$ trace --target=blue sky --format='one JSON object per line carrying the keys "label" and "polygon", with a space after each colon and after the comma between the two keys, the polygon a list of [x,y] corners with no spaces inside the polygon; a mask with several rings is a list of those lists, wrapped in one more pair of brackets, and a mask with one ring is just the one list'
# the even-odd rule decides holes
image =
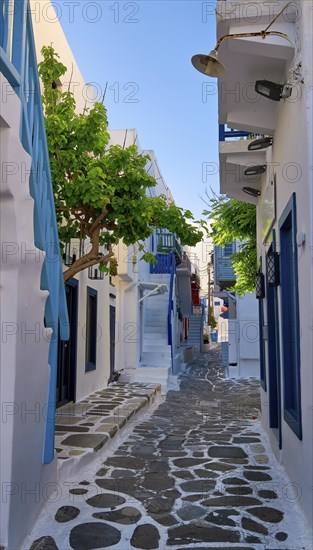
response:
{"label": "blue sky", "polygon": [[214,1],[206,2],[195,0],[163,0],[121,1],[107,0],[66,2],[60,0],[52,2],[60,7],[60,21],[77,62],[86,82],[95,82],[100,95],[108,81],[108,86],[104,103],[108,109],[109,128],[137,128],[141,148],[154,150],[162,173],[173,194],[177,204],[192,210],[198,218],[205,206],[200,197],[211,186],[218,191],[218,175],[209,176],[204,175],[215,170],[208,163],[218,163],[218,137],[216,80],[207,79],[193,68],[190,59],[196,53],[204,53],[211,50],[215,43],[215,28]]}

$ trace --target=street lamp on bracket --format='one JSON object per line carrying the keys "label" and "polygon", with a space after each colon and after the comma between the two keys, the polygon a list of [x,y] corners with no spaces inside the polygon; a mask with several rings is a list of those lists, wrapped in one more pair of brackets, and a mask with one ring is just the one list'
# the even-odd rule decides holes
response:
{"label": "street lamp on bracket", "polygon": [[215,77],[220,77],[224,75],[226,71],[226,67],[218,58],[218,51],[222,43],[226,40],[233,38],[239,38],[260,37],[265,40],[269,36],[278,36],[290,42],[294,46],[293,42],[287,34],[279,31],[270,31],[268,30],[271,26],[291,3],[289,1],[273,20],[264,30],[253,32],[237,33],[224,35],[218,40],[213,50],[208,54],[196,54],[192,57],[191,61],[196,70],[208,76]]}

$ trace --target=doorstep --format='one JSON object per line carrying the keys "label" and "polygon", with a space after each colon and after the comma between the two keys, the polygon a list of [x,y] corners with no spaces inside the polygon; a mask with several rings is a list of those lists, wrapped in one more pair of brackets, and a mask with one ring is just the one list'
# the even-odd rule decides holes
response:
{"label": "doorstep", "polygon": [[145,411],[160,399],[161,393],[161,385],[151,383],[113,383],[108,387],[92,394],[80,402],[67,404],[56,411],[55,424],[55,435],[56,455],[58,459],[58,479],[62,480],[76,473],[82,466],[87,464],[97,457],[99,452],[108,449],[113,439],[118,439],[120,432],[136,420],[140,412]]}

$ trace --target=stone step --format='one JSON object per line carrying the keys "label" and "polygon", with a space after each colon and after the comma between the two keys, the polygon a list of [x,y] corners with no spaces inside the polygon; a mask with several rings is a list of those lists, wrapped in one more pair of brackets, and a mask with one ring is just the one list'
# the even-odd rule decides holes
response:
{"label": "stone step", "polygon": [[144,331],[146,331],[146,328],[148,333],[150,330],[154,332],[158,331],[160,335],[162,333],[167,334],[167,321],[163,320],[163,321],[156,322],[149,324],[151,323],[145,323],[144,327]]}
{"label": "stone step", "polygon": [[154,307],[146,309],[145,313],[145,317],[151,317],[156,315],[160,315],[167,316],[168,312],[168,308],[167,305],[163,307]]}
{"label": "stone step", "polygon": [[161,318],[160,314],[158,317],[154,317],[149,319],[145,319],[145,323],[144,326],[151,327],[155,327],[159,326],[163,327],[167,327],[167,315],[165,316],[164,314]]}
{"label": "stone step", "polygon": [[154,304],[160,303],[165,304],[169,302],[169,295],[165,293],[166,294],[160,295],[152,295],[148,298],[146,299],[149,301],[146,301],[146,307],[149,307],[149,305]]}
{"label": "stone step", "polygon": [[161,366],[144,366],[142,363],[141,366],[136,368],[134,376],[134,381],[139,382],[151,382],[156,383],[161,385],[161,392],[163,393],[167,391],[169,383],[169,379],[171,374],[171,366],[159,367]]}
{"label": "stone step", "polygon": [[159,328],[154,326],[149,324],[150,325],[145,324],[144,328],[143,326],[144,335],[152,334],[157,335],[160,337],[167,337],[167,327],[161,326]]}
{"label": "stone step", "polygon": [[[112,439],[121,437],[121,432],[134,420],[134,415],[150,407],[160,395],[160,387],[152,384],[151,376],[145,386],[134,383],[114,383],[108,387],[89,395],[82,403],[70,403],[58,409],[56,415],[57,432],[56,437],[56,446],[59,450],[58,455],[67,457],[66,461],[59,458],[58,475],[60,480],[66,480],[74,474],[81,475],[79,472],[94,460],[98,460],[96,453],[104,447],[108,449]],[[118,403],[113,403],[112,398],[119,396]],[[73,449],[80,454],[69,454]],[[87,423],[89,427],[81,425]],[[144,378],[139,382],[145,382]],[[102,415],[105,411],[106,416]]]}
{"label": "stone step", "polygon": [[166,302],[156,302],[155,304],[151,304],[147,305],[146,309],[146,313],[150,313],[153,311],[167,311],[168,309],[168,301]]}
{"label": "stone step", "polygon": [[172,368],[171,362],[169,359],[168,361],[164,360],[158,360],[153,361],[149,361],[151,362],[144,361],[140,363],[140,367],[149,368]]}
{"label": "stone step", "polygon": [[171,357],[171,346],[166,345],[164,344],[161,346],[157,344],[147,344],[145,341],[143,344],[143,353],[158,353],[163,357]]}
{"label": "stone step", "polygon": [[148,322],[145,323],[144,328],[144,332],[146,328],[149,329],[147,332],[153,331],[154,332],[158,332],[159,334],[162,332],[167,333],[167,325],[168,327],[167,319],[162,319],[164,320],[158,320],[153,322],[152,320]]}
{"label": "stone step", "polygon": [[143,351],[141,354],[141,361],[145,363],[146,364],[153,363],[155,364],[156,362],[161,364],[165,362],[166,364],[171,361],[171,353],[162,351],[163,352],[151,351]]}
{"label": "stone step", "polygon": [[144,340],[153,340],[153,341],[157,340],[158,342],[159,343],[168,344],[167,339],[167,332],[164,331],[164,334],[162,334],[158,331],[156,332],[155,330],[154,332],[144,331]]}

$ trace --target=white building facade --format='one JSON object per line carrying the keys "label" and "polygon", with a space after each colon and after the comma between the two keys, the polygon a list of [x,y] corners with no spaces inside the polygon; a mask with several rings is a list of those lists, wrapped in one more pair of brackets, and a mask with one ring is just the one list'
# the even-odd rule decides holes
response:
{"label": "white building facade", "polygon": [[[88,275],[88,269],[74,276],[66,285],[66,293],[69,316],[70,338],[65,344],[60,344],[58,352],[58,369],[56,402],[58,407],[72,401],[80,401],[95,391],[105,387],[111,378],[114,365],[111,357],[114,335],[112,320],[115,304],[114,291],[107,275],[101,280],[90,279]],[[58,15],[50,1],[41,6],[36,0],[30,0],[30,9],[32,17],[36,50],[38,61],[42,59],[41,52],[42,47],[53,44],[54,49],[60,57],[60,61],[67,67],[67,71],[61,78],[57,85],[64,90],[70,89],[74,95],[77,113],[82,112],[85,107],[91,108],[95,98],[92,87],[86,84],[62,29]],[[68,256],[70,261],[73,254],[79,255],[80,244],[78,239],[72,239]],[[86,351],[87,345],[91,337],[92,342],[89,357]],[[63,260],[63,271],[67,268]],[[89,246],[86,242],[85,248]]]}
{"label": "white building facade", "polygon": [[[313,155],[312,100],[312,0],[290,2],[254,2],[253,18],[247,0],[238,2],[217,1],[217,39],[229,35],[256,32],[269,28],[274,34],[261,37],[243,36],[223,39],[218,50],[218,59],[225,65],[226,71],[218,80],[220,137],[220,190],[230,197],[257,204],[258,271],[257,286],[260,325],[259,329],[261,376],[262,421],[278,461],[284,465],[292,482],[296,498],[300,501],[309,521],[312,522],[312,432],[312,302],[312,227],[313,223],[312,178]],[[248,140],[234,140],[231,130],[253,134]],[[268,99],[276,89],[276,98]]]}
{"label": "white building facade", "polygon": [[40,92],[35,47],[27,1],[4,2],[0,12],[1,100],[0,132],[1,136],[1,317],[2,322],[1,361],[1,403],[2,407],[1,430],[1,545],[8,548],[19,548],[23,536],[32,524],[44,502],[54,490],[57,477],[54,453],[54,426],[58,341],[67,340],[69,335],[68,319],[52,187]]}

